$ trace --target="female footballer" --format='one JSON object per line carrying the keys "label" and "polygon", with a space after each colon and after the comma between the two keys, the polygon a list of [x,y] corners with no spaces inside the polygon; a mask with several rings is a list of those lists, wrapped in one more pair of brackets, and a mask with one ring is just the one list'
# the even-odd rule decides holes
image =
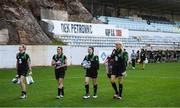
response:
{"label": "female footballer", "polygon": [[54,55],[52,59],[51,65],[55,67],[55,76],[57,81],[58,87],[58,94],[56,98],[59,99],[64,97],[64,92],[63,81],[65,76],[65,72],[67,69],[67,59],[65,55],[63,53],[63,48],[61,47],[57,47],[57,54]]}
{"label": "female footballer", "polygon": [[20,98],[23,99],[27,98],[27,95],[25,82],[25,78],[29,70],[29,74],[32,75],[32,71],[30,63],[30,57],[26,52],[26,47],[25,45],[21,45],[19,48],[19,51],[16,56],[17,61],[16,64],[17,73],[20,81],[21,93],[21,94]]}

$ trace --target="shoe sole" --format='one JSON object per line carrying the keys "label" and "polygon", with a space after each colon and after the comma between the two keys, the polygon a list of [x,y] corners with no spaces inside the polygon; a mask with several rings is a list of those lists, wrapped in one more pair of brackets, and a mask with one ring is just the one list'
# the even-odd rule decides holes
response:
{"label": "shoe sole", "polygon": [[90,97],[90,96],[86,98],[84,96],[83,99],[89,99]]}
{"label": "shoe sole", "polygon": [[98,97],[93,97],[95,99]]}
{"label": "shoe sole", "polygon": [[26,99],[27,97],[27,96],[23,98],[21,96],[20,99]]}

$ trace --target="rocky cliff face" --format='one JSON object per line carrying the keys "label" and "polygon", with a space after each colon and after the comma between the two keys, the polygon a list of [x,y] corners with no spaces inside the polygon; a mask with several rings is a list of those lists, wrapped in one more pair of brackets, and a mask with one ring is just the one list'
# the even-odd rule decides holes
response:
{"label": "rocky cliff face", "polygon": [[32,12],[27,9],[26,9],[20,5],[18,5],[16,1],[10,0],[1,0],[0,5],[0,17],[1,21],[0,22],[4,22],[3,23],[4,28],[7,28],[9,33],[9,40],[8,44],[22,44],[20,43],[27,44],[47,44],[51,42],[51,41],[48,37],[42,30],[41,28],[32,14]]}
{"label": "rocky cliff face", "polygon": [[8,44],[22,44],[20,43],[27,44],[49,44],[51,41],[47,35],[45,34],[40,25],[41,13],[41,9],[63,10],[67,11],[68,15],[68,20],[70,21],[89,22],[98,22],[87,10],[78,0],[0,0],[0,29],[4,28],[8,28],[9,38]]}

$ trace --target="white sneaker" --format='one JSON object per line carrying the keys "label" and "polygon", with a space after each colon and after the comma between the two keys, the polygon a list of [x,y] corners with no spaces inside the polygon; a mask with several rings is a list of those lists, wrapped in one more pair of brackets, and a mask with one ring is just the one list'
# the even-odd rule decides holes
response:
{"label": "white sneaker", "polygon": [[60,98],[63,98],[65,96],[61,95],[60,94]]}
{"label": "white sneaker", "polygon": [[87,99],[90,98],[90,95],[87,95],[83,96],[83,99]]}
{"label": "white sneaker", "polygon": [[126,71],[121,74],[124,76],[127,74]]}
{"label": "white sneaker", "polygon": [[116,94],[112,97],[115,99],[120,99],[121,100],[123,98]]}
{"label": "white sneaker", "polygon": [[116,96],[118,97],[116,98],[121,100],[123,98],[119,96]]}
{"label": "white sneaker", "polygon": [[24,99],[28,97],[26,95],[22,95],[21,97],[20,95],[20,99]]}
{"label": "white sneaker", "polygon": [[136,67],[132,67],[133,71],[135,68]]}
{"label": "white sneaker", "polygon": [[93,95],[93,98],[97,98],[98,96],[97,95]]}
{"label": "white sneaker", "polygon": [[115,93],[113,97],[114,99],[118,97],[117,93],[116,95]]}
{"label": "white sneaker", "polygon": [[56,99],[60,99],[60,96],[56,96]]}
{"label": "white sneaker", "polygon": [[127,75],[126,71],[121,74],[125,77],[127,77]]}

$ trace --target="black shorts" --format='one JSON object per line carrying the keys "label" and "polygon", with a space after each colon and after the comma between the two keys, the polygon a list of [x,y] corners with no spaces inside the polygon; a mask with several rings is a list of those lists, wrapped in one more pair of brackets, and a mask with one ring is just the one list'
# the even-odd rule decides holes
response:
{"label": "black shorts", "polygon": [[115,77],[122,76],[124,75],[122,74],[125,70],[123,68],[119,67],[113,67],[112,70],[112,75],[113,75],[117,76]]}
{"label": "black shorts", "polygon": [[18,70],[17,73],[19,78],[21,75],[25,77],[26,77],[28,70]]}
{"label": "black shorts", "polygon": [[141,62],[143,64],[145,60],[145,58],[141,58],[140,60],[140,64]]}
{"label": "black shorts", "polygon": [[110,80],[111,78],[111,74],[107,74],[107,76]]}
{"label": "black shorts", "polygon": [[92,71],[88,71],[87,69],[85,77],[96,78],[97,78],[98,72],[96,70]]}
{"label": "black shorts", "polygon": [[56,69],[55,71],[55,75],[56,79],[63,78],[64,80],[65,75],[65,71],[63,71]]}

